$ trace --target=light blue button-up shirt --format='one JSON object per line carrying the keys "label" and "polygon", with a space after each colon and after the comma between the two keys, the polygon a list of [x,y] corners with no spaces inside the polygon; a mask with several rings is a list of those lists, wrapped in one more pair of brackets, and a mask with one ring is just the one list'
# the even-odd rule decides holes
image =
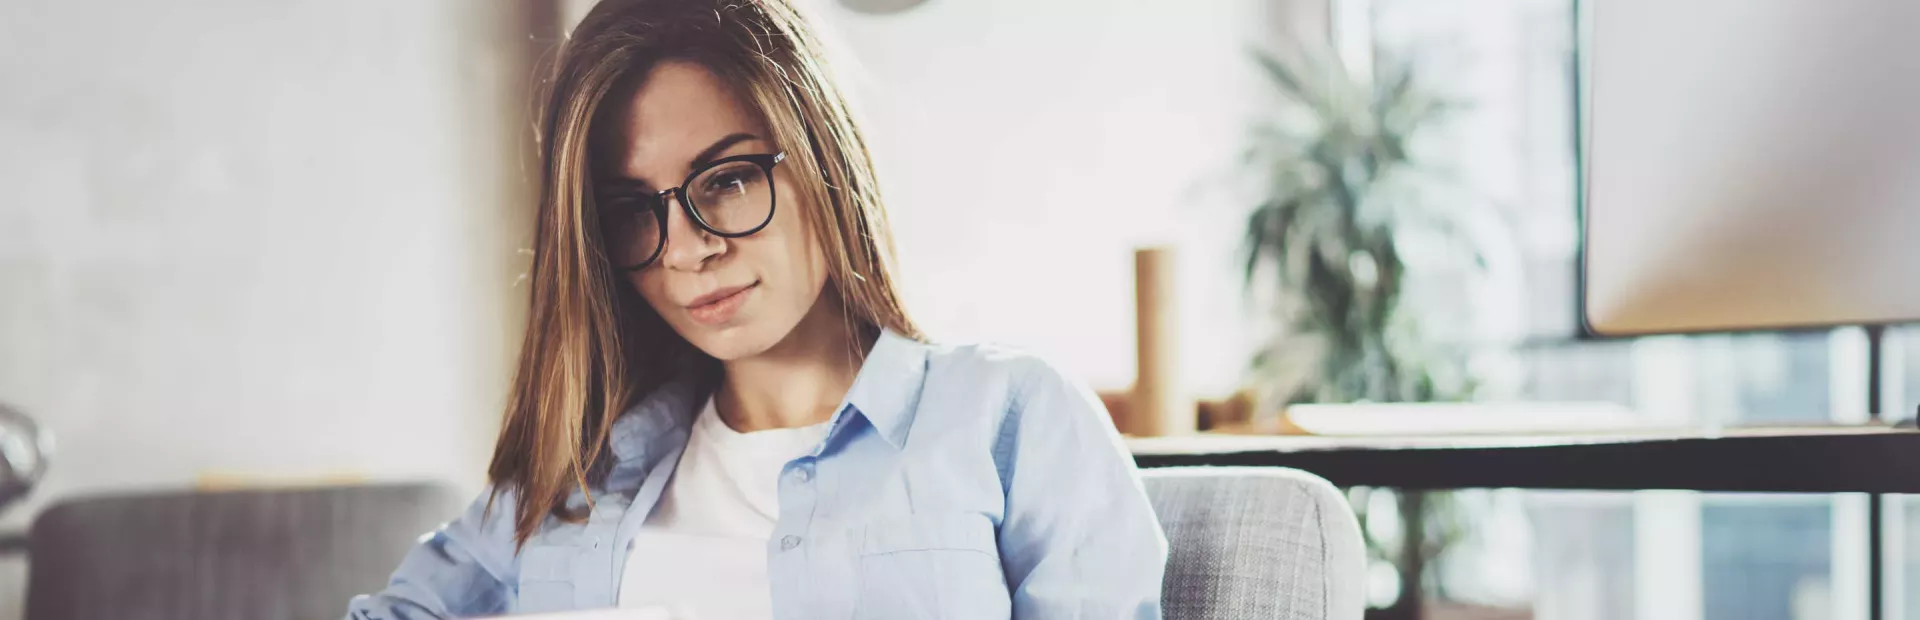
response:
{"label": "light blue button-up shirt", "polygon": [[[1167,546],[1130,459],[1104,409],[1090,390],[1034,357],[985,346],[946,347],[919,343],[888,332],[879,337],[818,448],[786,465],[779,485],[780,516],[767,545],[770,593],[776,618],[1157,618]],[[485,495],[460,517],[427,536],[402,562],[385,591],[351,601],[349,619],[441,618],[614,607],[630,544],[673,473],[703,395],[688,381],[678,381],[651,394],[616,421],[612,432],[613,468],[595,487],[593,509],[583,524],[552,520],[517,553],[513,538],[511,491],[496,499],[489,515]]]}

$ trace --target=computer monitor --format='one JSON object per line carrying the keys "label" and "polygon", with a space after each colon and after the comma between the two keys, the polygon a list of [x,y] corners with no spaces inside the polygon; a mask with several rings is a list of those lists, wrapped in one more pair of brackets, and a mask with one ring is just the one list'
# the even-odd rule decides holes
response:
{"label": "computer monitor", "polygon": [[1589,329],[1602,336],[1892,323],[1920,319],[1920,2],[1891,0],[1598,0],[1583,3],[1582,138],[1584,177],[1583,315]]}

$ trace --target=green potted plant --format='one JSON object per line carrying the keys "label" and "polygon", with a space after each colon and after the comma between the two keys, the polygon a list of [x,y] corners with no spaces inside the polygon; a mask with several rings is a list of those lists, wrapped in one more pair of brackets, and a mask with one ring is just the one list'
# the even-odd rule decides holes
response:
{"label": "green potted plant", "polygon": [[[1409,259],[1455,261],[1470,270],[1486,268],[1470,230],[1475,220],[1492,216],[1486,203],[1465,199],[1455,176],[1416,155],[1416,143],[1463,105],[1430,90],[1411,60],[1382,58],[1359,76],[1331,54],[1305,48],[1287,56],[1257,52],[1254,58],[1279,97],[1270,117],[1255,127],[1246,160],[1259,184],[1258,200],[1246,222],[1244,283],[1270,330],[1250,364],[1250,384],[1265,415],[1283,415],[1287,404],[1313,403],[1465,401],[1473,398],[1477,386],[1469,370],[1469,351],[1430,339],[1425,309],[1409,297],[1409,285],[1425,265]],[[1433,564],[1462,529],[1444,494],[1397,493],[1382,503],[1355,489],[1353,501],[1366,527],[1374,560],[1392,563],[1400,578],[1399,599],[1379,616],[1416,617]],[[1392,507],[1393,520],[1367,508],[1381,504]],[[1382,521],[1401,524],[1397,533],[1383,533]]]}

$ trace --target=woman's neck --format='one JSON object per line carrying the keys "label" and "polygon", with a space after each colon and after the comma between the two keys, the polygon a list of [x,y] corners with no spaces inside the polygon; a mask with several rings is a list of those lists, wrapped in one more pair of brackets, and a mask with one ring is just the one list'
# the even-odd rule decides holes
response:
{"label": "woman's neck", "polygon": [[724,377],[715,394],[716,407],[724,423],[741,432],[808,426],[828,421],[850,388],[873,341],[871,334],[865,334],[847,319],[837,295],[829,289],[782,341],[761,354],[724,363]]}

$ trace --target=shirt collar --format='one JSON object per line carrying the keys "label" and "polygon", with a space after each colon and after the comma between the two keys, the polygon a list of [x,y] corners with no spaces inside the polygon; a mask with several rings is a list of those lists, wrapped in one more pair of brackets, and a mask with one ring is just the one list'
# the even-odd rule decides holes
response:
{"label": "shirt collar", "polygon": [[707,395],[700,392],[700,378],[697,372],[686,372],[654,390],[616,419],[609,434],[615,459],[625,462],[640,458],[653,451],[654,446],[684,434]]}
{"label": "shirt collar", "polygon": [[883,330],[865,359],[846,399],[846,404],[867,419],[880,435],[897,449],[904,446],[913,422],[928,366],[928,348],[926,344],[909,339],[890,330]]}
{"label": "shirt collar", "polygon": [[[848,408],[859,413],[896,449],[904,446],[910,430],[927,370],[928,346],[888,330],[883,330],[865,359],[848,393],[843,411]],[[610,434],[613,452],[618,461],[632,461],[654,451],[655,444],[683,436],[709,394],[702,392],[699,373],[689,372],[670,381],[646,396],[616,420]]]}

